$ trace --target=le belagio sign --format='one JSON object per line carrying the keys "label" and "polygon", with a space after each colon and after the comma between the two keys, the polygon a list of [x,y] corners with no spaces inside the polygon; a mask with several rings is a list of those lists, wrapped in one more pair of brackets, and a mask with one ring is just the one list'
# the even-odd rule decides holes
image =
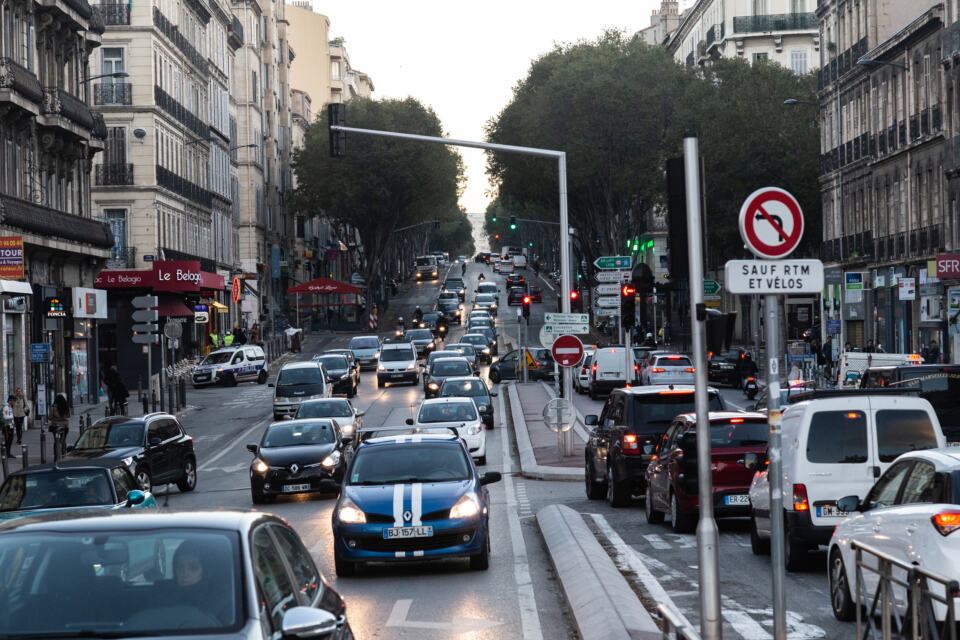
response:
{"label": "le belagio sign", "polygon": [[728,291],[735,294],[772,294],[821,293],[824,286],[824,273],[822,261],[808,259],[784,260],[732,260],[727,262],[725,268],[725,286]]}

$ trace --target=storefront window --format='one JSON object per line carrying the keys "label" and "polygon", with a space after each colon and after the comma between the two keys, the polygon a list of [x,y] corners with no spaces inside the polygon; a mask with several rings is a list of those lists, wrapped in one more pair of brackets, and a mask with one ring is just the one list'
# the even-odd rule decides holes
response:
{"label": "storefront window", "polygon": [[87,346],[87,340],[71,341],[72,373],[72,395],[74,404],[88,404],[90,391]]}

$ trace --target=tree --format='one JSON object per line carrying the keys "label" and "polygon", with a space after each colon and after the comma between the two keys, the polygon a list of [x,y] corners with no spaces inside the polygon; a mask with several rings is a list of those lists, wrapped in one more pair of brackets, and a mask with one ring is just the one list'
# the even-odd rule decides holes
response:
{"label": "tree", "polygon": [[[294,166],[299,184],[292,197],[292,206],[300,214],[324,216],[357,229],[368,260],[362,274],[368,282],[373,282],[378,267],[382,265],[396,228],[440,218],[443,223],[456,225],[460,212],[457,201],[465,184],[462,159],[452,148],[442,145],[347,133],[347,157],[331,158],[329,152],[329,129],[324,126],[312,126],[308,131],[304,146],[294,154]],[[378,100],[357,98],[348,103],[347,124],[353,127],[436,136],[443,136],[441,124],[435,113],[414,98]],[[420,229],[424,238],[429,224]]]}

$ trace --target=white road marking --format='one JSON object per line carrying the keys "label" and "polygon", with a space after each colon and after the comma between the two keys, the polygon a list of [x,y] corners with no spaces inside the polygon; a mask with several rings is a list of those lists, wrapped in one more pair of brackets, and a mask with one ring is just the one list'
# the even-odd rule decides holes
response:
{"label": "white road marking", "polygon": [[[505,427],[500,433],[503,476],[507,515],[514,561],[514,577],[517,587],[522,633],[523,640],[542,640],[543,636],[530,573],[528,560],[519,517],[517,511],[517,504],[513,486],[512,467],[507,431]],[[499,411],[501,418],[501,424],[505,426],[504,395],[498,395]]]}
{"label": "white road marking", "polygon": [[649,570],[646,564],[634,550],[622,539],[601,514],[589,514],[599,529],[615,549],[615,555],[612,559],[621,571],[629,571],[635,573],[650,598],[656,602],[668,604],[680,610],[666,591]]}
{"label": "white road marking", "polygon": [[455,616],[451,622],[439,622],[413,621],[408,619],[409,611],[413,601],[409,599],[400,599],[395,602],[385,626],[392,627],[434,630],[452,631],[457,635],[478,631],[502,625],[503,623],[498,621]]}
{"label": "white road marking", "polygon": [[[231,451],[231,447],[226,445],[222,450],[215,454],[203,464],[198,467],[198,471],[206,471],[213,467],[214,463]],[[248,438],[250,434],[266,425],[270,422],[270,418],[266,418],[255,424],[249,429],[233,440],[236,442],[242,442]]]}
{"label": "white road marking", "polygon": [[663,550],[672,548],[670,543],[666,542],[657,534],[646,534],[642,536],[650,543],[650,544],[654,549]]}

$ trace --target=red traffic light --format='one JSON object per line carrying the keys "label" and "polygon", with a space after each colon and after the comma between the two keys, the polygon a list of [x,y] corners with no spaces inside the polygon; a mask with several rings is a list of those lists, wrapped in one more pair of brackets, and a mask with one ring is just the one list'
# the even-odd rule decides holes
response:
{"label": "red traffic light", "polygon": [[623,285],[621,292],[624,297],[635,295],[636,291],[635,287],[628,285]]}
{"label": "red traffic light", "polygon": [[575,300],[577,299],[579,295],[577,291],[571,291],[570,294],[570,298],[571,300]]}
{"label": "red traffic light", "polygon": [[497,240],[499,240],[500,236],[499,234],[495,234],[494,238]]}
{"label": "red traffic light", "polygon": [[523,300],[523,304],[528,305],[531,303],[531,297],[529,296],[524,296]]}

